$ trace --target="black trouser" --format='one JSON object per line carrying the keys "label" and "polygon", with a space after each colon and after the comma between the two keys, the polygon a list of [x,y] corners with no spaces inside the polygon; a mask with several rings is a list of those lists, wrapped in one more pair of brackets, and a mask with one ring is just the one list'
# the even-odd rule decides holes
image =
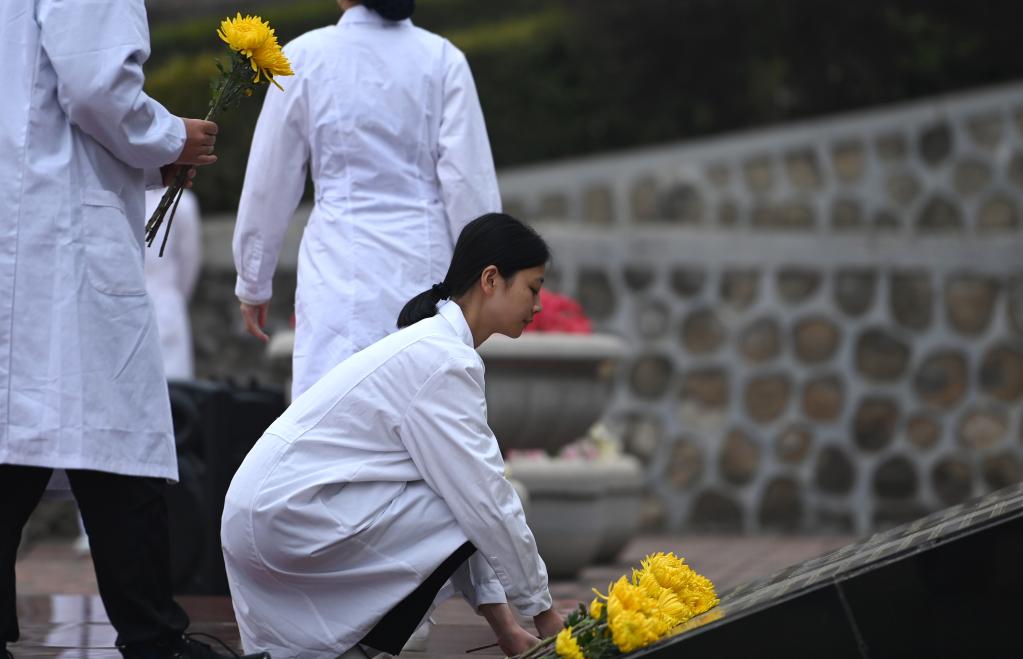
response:
{"label": "black trouser", "polygon": [[437,568],[410,594],[388,612],[360,642],[374,649],[383,651],[393,655],[398,655],[405,644],[422,621],[443,585],[455,572],[477,549],[472,543],[466,542],[461,546]]}
{"label": "black trouser", "polygon": [[[117,645],[163,643],[180,636],[189,624],[188,616],[172,599],[170,583],[169,538],[166,504],[163,495],[167,484],[162,479],[127,476],[95,471],[67,470],[68,478],[79,507],[88,536],[100,594],[110,621],[118,633]],[[0,643],[17,641],[19,634],[16,614],[15,559],[24,525],[42,497],[53,470],[46,468],[0,465]]]}

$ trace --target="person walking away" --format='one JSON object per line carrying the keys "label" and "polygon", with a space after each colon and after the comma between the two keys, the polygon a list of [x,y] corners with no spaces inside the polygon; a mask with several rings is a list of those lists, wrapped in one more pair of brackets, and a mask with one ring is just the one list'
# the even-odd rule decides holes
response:
{"label": "person walking away", "polygon": [[232,244],[237,272],[236,292],[248,330],[261,340],[272,293],[271,282],[287,225],[299,203],[309,171],[315,192],[315,204],[301,240],[298,262],[292,396],[297,398],[332,367],[396,329],[393,323],[404,302],[415,294],[422,281],[439,281],[448,265],[455,239],[469,219],[502,209],[492,157],[474,81],[464,55],[446,39],[414,26],[409,18],[415,8],[413,0],[339,0],[344,12],[338,24],[306,33],[283,47],[296,73],[284,94],[267,94],[255,131]]}

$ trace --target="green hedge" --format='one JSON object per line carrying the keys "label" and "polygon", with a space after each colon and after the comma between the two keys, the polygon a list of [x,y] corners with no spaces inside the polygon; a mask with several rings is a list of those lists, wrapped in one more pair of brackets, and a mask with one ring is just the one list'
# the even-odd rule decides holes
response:
{"label": "green hedge", "polygon": [[[476,78],[498,167],[677,140],[839,112],[1023,77],[1023,60],[1018,55],[1018,26],[1023,24],[1023,3],[898,0],[860,3],[834,0],[511,0],[498,3],[475,0],[420,0],[415,23],[446,36],[466,52]],[[147,90],[178,113],[200,116],[205,112],[206,84],[211,58],[222,50],[215,33],[219,15],[155,24]],[[196,188],[206,208],[226,211],[235,204],[244,169],[246,150],[260,103],[255,98],[224,119],[218,166],[204,170]],[[340,11],[328,0],[303,0],[262,9],[284,42],[310,29],[336,22]]]}

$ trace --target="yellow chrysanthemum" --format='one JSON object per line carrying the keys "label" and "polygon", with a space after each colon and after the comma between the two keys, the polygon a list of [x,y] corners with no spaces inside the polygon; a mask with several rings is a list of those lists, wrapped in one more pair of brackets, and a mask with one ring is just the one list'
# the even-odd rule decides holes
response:
{"label": "yellow chrysanthemum", "polygon": [[293,75],[290,63],[279,45],[274,31],[267,22],[261,20],[259,16],[247,16],[243,18],[239,11],[234,19],[228,18],[221,22],[218,34],[231,48],[248,58],[256,75],[253,81],[258,82],[261,76],[281,88],[274,80],[274,76],[284,76]]}
{"label": "yellow chrysanthemum", "polygon": [[589,613],[592,618],[596,620],[600,619],[605,607],[604,603],[598,598],[594,598],[591,602],[589,609]]}
{"label": "yellow chrysanthemum", "polygon": [[607,604],[608,626],[611,631],[613,643],[623,652],[629,652],[654,642],[667,631],[656,611],[657,601],[650,597],[640,588],[632,584],[623,576],[609,588]]}
{"label": "yellow chrysanthemum", "polygon": [[572,627],[567,627],[557,634],[555,644],[555,650],[559,656],[565,659],[585,659],[585,656],[577,640],[572,635]]}

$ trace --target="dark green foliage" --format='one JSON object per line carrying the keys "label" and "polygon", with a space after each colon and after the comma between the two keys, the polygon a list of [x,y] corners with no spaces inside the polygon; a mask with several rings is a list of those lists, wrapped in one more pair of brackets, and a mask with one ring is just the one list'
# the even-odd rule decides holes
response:
{"label": "dark green foliage", "polygon": [[[846,111],[1020,78],[1023,71],[1017,48],[1019,26],[1023,24],[1023,3],[1009,1],[969,2],[962,0],[679,0],[507,0],[499,3],[468,0],[420,0],[414,19],[418,25],[447,36],[467,54],[475,76],[498,166],[505,166],[684,139]],[[214,73],[212,57],[224,54],[215,32],[220,15],[154,24],[148,90],[175,112],[203,117],[209,100],[205,79]],[[195,186],[206,210],[231,210],[236,202],[244,170],[247,147],[261,102],[253,98],[222,118],[217,166],[203,169]],[[273,24],[283,43],[307,30],[336,22],[340,12],[331,0],[303,0],[250,8]]]}

